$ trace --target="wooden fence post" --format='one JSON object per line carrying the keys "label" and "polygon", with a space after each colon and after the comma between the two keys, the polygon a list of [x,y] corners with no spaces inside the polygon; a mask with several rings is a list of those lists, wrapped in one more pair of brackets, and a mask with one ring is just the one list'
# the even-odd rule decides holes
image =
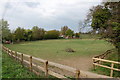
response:
{"label": "wooden fence post", "polygon": [[[101,61],[99,59],[98,64],[101,64]],[[103,55],[98,58],[102,59]]]}
{"label": "wooden fence post", "polygon": [[5,53],[7,51],[5,47],[4,49]]}
{"label": "wooden fence post", "polygon": [[6,53],[8,49],[6,47]]}
{"label": "wooden fence post", "polygon": [[5,48],[4,51],[7,52],[7,48]]}
{"label": "wooden fence post", "polygon": [[11,57],[11,50],[9,48],[9,54]]}
{"label": "wooden fence post", "polygon": [[9,56],[9,49],[7,47],[7,52]]}
{"label": "wooden fence post", "polygon": [[45,75],[47,78],[48,74],[48,61],[45,61]]}
{"label": "wooden fence post", "polygon": [[12,58],[12,52],[11,51],[13,50],[10,50],[10,55]]}
{"label": "wooden fence post", "polygon": [[6,48],[4,46],[4,51],[7,52]]}
{"label": "wooden fence post", "polygon": [[14,50],[13,52],[12,50],[13,57],[14,59],[15,55]]}
{"label": "wooden fence post", "polygon": [[15,52],[15,58],[17,61],[17,52]]}
{"label": "wooden fence post", "polygon": [[12,58],[12,52],[11,51],[13,50],[10,50],[10,55]]}
{"label": "wooden fence post", "polygon": [[76,70],[76,80],[79,80],[80,76],[80,71],[78,70]]}
{"label": "wooden fence post", "polygon": [[115,66],[113,65],[115,64],[111,63],[111,68],[110,77],[114,76],[113,75],[113,69],[111,69]]}
{"label": "wooden fence post", "polygon": [[[96,68],[96,66],[93,64],[94,71]],[[94,63],[95,63],[95,59],[93,59],[93,63]]]}
{"label": "wooden fence post", "polygon": [[23,54],[21,54],[21,64],[23,64]]}
{"label": "wooden fence post", "polygon": [[4,51],[6,51],[6,48],[4,46]]}
{"label": "wooden fence post", "polygon": [[10,57],[9,51],[9,49],[8,47],[8,53]]}
{"label": "wooden fence post", "polygon": [[11,56],[10,54],[10,50],[8,48],[8,55]]}
{"label": "wooden fence post", "polygon": [[32,56],[31,55],[29,60],[30,62],[30,71],[32,71]]}
{"label": "wooden fence post", "polygon": [[11,53],[10,51],[12,57],[13,57],[13,53],[11,49]]}
{"label": "wooden fence post", "polygon": [[5,52],[7,52],[7,49],[5,47]]}
{"label": "wooden fence post", "polygon": [[4,51],[5,51],[5,47],[3,46]]}
{"label": "wooden fence post", "polygon": [[5,51],[5,49],[3,45],[2,46],[2,50]]}

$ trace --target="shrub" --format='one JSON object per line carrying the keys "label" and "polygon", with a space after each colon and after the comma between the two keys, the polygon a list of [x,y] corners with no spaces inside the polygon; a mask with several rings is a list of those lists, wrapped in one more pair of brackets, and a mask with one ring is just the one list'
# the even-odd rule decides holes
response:
{"label": "shrub", "polygon": [[76,38],[79,38],[80,34],[78,33],[76,33],[74,34]]}
{"label": "shrub", "polygon": [[59,37],[59,31],[54,30],[50,30],[50,31],[45,32],[44,39],[58,39]]}

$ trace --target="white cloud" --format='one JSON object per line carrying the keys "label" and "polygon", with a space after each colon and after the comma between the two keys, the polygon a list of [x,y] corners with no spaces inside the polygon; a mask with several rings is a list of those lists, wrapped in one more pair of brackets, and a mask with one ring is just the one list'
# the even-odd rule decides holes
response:
{"label": "white cloud", "polygon": [[[0,12],[3,12],[2,14],[0,13],[0,15],[4,14],[5,15],[4,18],[9,21],[10,27],[12,29],[14,29],[19,26],[22,27],[26,28],[30,28],[35,25],[39,26],[48,30],[53,29],[60,29],[61,27],[62,26],[67,25],[76,31],[78,26],[79,20],[84,20],[88,11],[91,6],[96,5],[100,3],[100,0],[98,0],[95,2],[92,0],[24,0],[12,0],[8,2],[7,0],[3,0],[1,4],[0,2]],[[6,9],[5,6],[5,5],[8,5]]]}

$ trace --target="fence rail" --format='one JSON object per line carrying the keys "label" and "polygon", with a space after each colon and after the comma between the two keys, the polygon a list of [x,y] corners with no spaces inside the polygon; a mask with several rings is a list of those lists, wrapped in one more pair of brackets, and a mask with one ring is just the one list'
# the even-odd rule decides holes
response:
{"label": "fence rail", "polygon": [[[81,78],[110,78],[112,77],[101,75],[100,75],[93,73],[85,71],[84,71],[77,69],[64,65],[60,64],[45,60],[38,58],[25,54],[19,52],[13,51],[8,48],[4,46],[2,46],[3,51],[7,52],[8,55],[12,57],[16,60],[20,62],[21,62],[21,64],[29,68],[30,71],[36,73],[38,75],[40,75],[40,72],[38,71],[42,71],[44,72],[46,77],[49,75],[51,75],[58,78],[62,78],[69,79],[66,77],[70,77],[78,79]],[[65,72],[66,71],[68,72]]]}
{"label": "fence rail", "polygon": [[[110,73],[110,77],[113,77],[113,71],[115,70],[116,71],[120,71],[120,69],[114,68],[114,64],[116,64],[120,65],[120,62],[109,60],[104,59],[106,56],[107,55],[112,52],[109,50],[104,53],[100,55],[96,56],[92,58],[93,60],[93,65],[95,70],[97,65],[98,66],[110,69],[111,70]],[[111,63],[111,66],[107,66],[100,63],[104,62]],[[112,48],[112,50],[113,50],[113,49]]]}

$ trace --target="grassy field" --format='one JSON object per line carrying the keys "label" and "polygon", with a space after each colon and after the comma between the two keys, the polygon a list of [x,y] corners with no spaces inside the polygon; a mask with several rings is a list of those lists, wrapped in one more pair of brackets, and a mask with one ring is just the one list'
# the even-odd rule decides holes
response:
{"label": "grassy field", "polygon": [[96,34],[80,34],[80,38],[85,39],[96,39],[100,38],[100,35]]}
{"label": "grassy field", "polygon": [[[100,54],[104,52],[109,49],[113,48],[113,46],[105,41],[103,40],[86,39],[81,39],[83,40],[77,39],[61,39],[57,40],[46,40],[26,42],[22,42],[18,44],[6,44],[4,45],[12,50],[14,50],[22,53],[27,54],[40,58],[48,60],[55,62],[58,62],[69,66],[76,67],[80,68],[80,69],[84,68],[83,66],[89,67],[89,64],[87,63],[92,62],[92,57],[95,55]],[[71,48],[76,51],[73,53],[67,52],[64,50],[68,48]],[[83,64],[84,62],[85,64],[85,65]],[[72,62],[73,64],[70,63]],[[89,63],[91,64],[93,63]],[[81,65],[82,64],[84,65]]]}
{"label": "grassy field", "polygon": [[[27,54],[28,54],[38,57],[46,59],[54,59],[54,58],[56,59],[60,57],[63,58],[75,57],[84,56],[90,56],[90,55],[92,56],[98,54],[100,54],[104,52],[109,49],[113,48],[113,46],[102,40],[85,39],[82,40],[78,39],[77,39],[63,39],[59,40],[47,40],[39,41],[29,42],[25,42],[18,44],[10,44],[4,45],[7,47],[13,50]],[[67,52],[64,50],[68,48],[71,48],[77,52],[71,53]]]}
{"label": "grassy field", "polygon": [[2,57],[2,78],[44,78],[44,76],[38,76],[31,72],[26,68],[21,65],[21,64],[17,62],[12,58],[7,55],[7,54],[3,52]]}
{"label": "grassy field", "polygon": [[[59,63],[67,65],[72,67],[77,68],[81,70],[84,70],[91,71],[92,65],[92,57],[95,55],[97,55],[105,52],[106,50],[114,48],[112,45],[107,42],[103,40],[86,39],[61,39],[57,40],[46,40],[36,41],[26,42],[22,42],[18,44],[6,44],[4,45],[12,50],[17,51],[22,53],[27,54],[40,58],[48,60]],[[68,48],[71,48],[76,51],[73,53],[67,52],[64,50]],[[96,71],[93,72],[100,72],[100,74],[107,74],[96,70]],[[100,70],[104,72],[102,69],[98,69]]]}

